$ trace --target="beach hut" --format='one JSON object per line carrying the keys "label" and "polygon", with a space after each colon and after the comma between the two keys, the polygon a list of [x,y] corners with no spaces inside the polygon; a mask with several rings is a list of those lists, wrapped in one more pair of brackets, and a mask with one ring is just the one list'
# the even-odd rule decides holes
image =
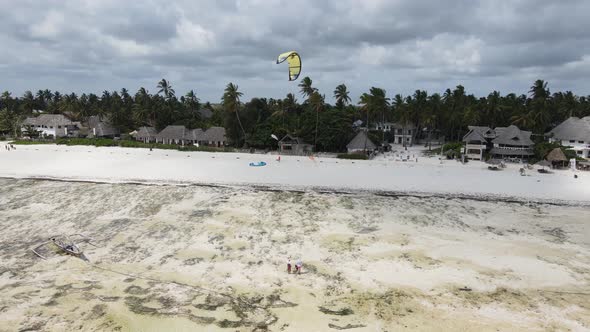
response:
{"label": "beach hut", "polygon": [[153,127],[147,127],[143,126],[145,127],[140,127],[136,134],[134,136],[137,141],[141,141],[145,143],[151,143],[156,141],[156,137],[158,133],[156,129]]}
{"label": "beach hut", "polygon": [[199,144],[214,147],[222,147],[226,145],[226,133],[225,128],[221,127],[212,127],[205,130],[199,129],[193,129],[193,136],[194,136],[193,140]]}
{"label": "beach hut", "polygon": [[561,149],[562,148],[555,148],[547,155],[545,159],[550,162],[553,167],[557,164],[561,164],[563,168],[568,161],[568,160],[565,155]]}
{"label": "beach hut", "polygon": [[113,138],[120,135],[118,130],[113,126],[112,126],[110,122],[98,116],[90,116],[87,121],[88,133],[88,138]]}
{"label": "beach hut", "polygon": [[347,146],[348,153],[364,153],[376,151],[377,147],[368,137],[368,136],[366,131],[360,131],[350,142]]}
{"label": "beach hut", "polygon": [[311,153],[313,149],[313,146],[304,142],[302,138],[292,136],[287,134],[278,142],[279,148],[280,153],[286,155],[305,155]]}
{"label": "beach hut", "polygon": [[193,132],[182,125],[170,125],[165,128],[159,133],[155,137],[157,143],[170,144],[180,144],[182,145],[189,144],[194,141]]}

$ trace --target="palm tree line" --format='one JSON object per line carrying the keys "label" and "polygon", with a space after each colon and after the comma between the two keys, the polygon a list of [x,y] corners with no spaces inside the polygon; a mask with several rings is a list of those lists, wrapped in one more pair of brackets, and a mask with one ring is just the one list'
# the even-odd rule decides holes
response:
{"label": "palm tree line", "polygon": [[[265,98],[254,98],[246,102],[242,101],[243,94],[237,85],[230,83],[224,89],[219,106],[201,102],[193,89],[178,98],[171,83],[164,79],[158,82],[153,93],[142,87],[132,95],[126,88],[119,91],[104,91],[99,95],[93,93],[78,95],[74,93],[66,94],[51,90],[27,91],[20,97],[14,97],[8,90],[0,95],[0,134],[18,135],[19,124],[25,117],[34,115],[34,109],[53,114],[64,114],[76,121],[83,121],[90,116],[97,115],[107,119],[122,132],[130,132],[142,126],[152,126],[160,130],[169,125],[184,125],[189,128],[204,128],[212,126],[223,126],[232,145],[236,147],[276,148],[276,141],[271,138],[272,134],[281,137],[286,134],[297,136],[315,146],[318,151],[345,151],[346,145],[357,131],[351,124],[361,119],[364,128],[368,128],[371,139],[376,143],[392,140],[391,133],[375,130],[380,122],[395,122],[417,128],[412,135],[430,138],[433,133],[445,137],[447,141],[459,141],[466,132],[468,124],[496,127],[514,124],[523,129],[532,131],[539,136],[571,116],[583,117],[590,115],[590,96],[577,96],[570,91],[551,93],[547,82],[540,80],[535,81],[526,94],[491,92],[486,98],[467,93],[463,86],[447,89],[441,94],[418,90],[406,97],[400,94],[388,95],[384,88],[372,87],[355,102],[351,98],[346,84],[339,84],[333,91],[334,105],[327,103],[326,98],[314,85],[310,77],[304,77],[298,86],[302,101],[297,100],[296,94],[290,93],[283,99]],[[206,108],[214,115],[209,118],[203,118],[201,111]]]}

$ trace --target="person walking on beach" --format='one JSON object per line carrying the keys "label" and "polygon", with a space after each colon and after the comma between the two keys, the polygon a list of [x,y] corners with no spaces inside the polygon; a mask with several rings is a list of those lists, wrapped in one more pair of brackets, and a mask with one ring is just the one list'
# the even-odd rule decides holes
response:
{"label": "person walking on beach", "polygon": [[287,270],[288,274],[291,274],[292,265],[290,259],[288,259],[287,266]]}
{"label": "person walking on beach", "polygon": [[296,262],[295,271],[297,274],[301,274],[302,263],[301,260],[299,260]]}

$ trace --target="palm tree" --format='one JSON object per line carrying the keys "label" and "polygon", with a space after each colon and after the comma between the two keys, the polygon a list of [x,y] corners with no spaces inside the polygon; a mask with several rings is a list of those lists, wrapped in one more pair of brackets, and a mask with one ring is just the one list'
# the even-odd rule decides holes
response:
{"label": "palm tree", "polygon": [[159,89],[158,94],[163,93],[166,99],[169,100],[175,95],[175,90],[174,90],[169,82],[163,78],[158,84],[157,87]]}
{"label": "palm tree", "polygon": [[364,147],[366,152],[367,138],[368,140],[369,122],[369,114],[371,111],[372,103],[371,99],[372,97],[371,95],[367,93],[363,93],[360,97],[359,104],[361,107],[361,111],[364,111],[366,114],[366,120],[365,127],[366,133],[365,145]]}
{"label": "palm tree", "polygon": [[345,84],[339,84],[334,91],[334,97],[336,100],[336,107],[340,109],[350,103],[351,99],[349,95],[349,92]]}
{"label": "palm tree", "polygon": [[313,87],[312,86],[312,80],[308,77],[304,77],[301,82],[298,86],[300,87],[302,95],[307,98],[310,98],[313,93],[317,91],[317,89]]}
{"label": "palm tree", "polygon": [[551,98],[550,93],[548,87],[547,88],[548,83],[542,80],[537,80],[530,89],[529,92],[532,98],[531,103],[532,109],[534,112],[533,116],[536,127],[536,132],[543,133],[549,124],[551,117],[549,110],[549,103]]}
{"label": "palm tree", "polygon": [[24,111],[28,114],[32,114],[33,110],[35,106],[35,98],[32,93],[31,91],[26,91],[23,96],[22,99],[22,106]]}
{"label": "palm tree", "polygon": [[244,94],[238,91],[238,86],[230,82],[226,87],[222,99],[222,103],[227,112],[231,112],[235,114],[240,128],[242,132],[244,140],[244,146],[246,143],[246,134],[241,122],[239,114],[240,102],[240,97]]}
{"label": "palm tree", "polygon": [[315,91],[310,95],[309,100],[310,104],[316,111],[316,123],[315,127],[314,146],[314,151],[317,152],[317,142],[318,130],[319,116],[319,112],[323,109],[324,103],[324,96],[320,95],[317,91]]}
{"label": "palm tree", "polygon": [[185,94],[185,103],[193,113],[195,111],[200,108],[200,102],[199,98],[195,94],[194,90],[191,90]]}
{"label": "palm tree", "polygon": [[531,112],[524,112],[520,114],[512,116],[511,119],[512,124],[516,125],[520,128],[524,129],[533,128],[535,125],[535,119]]}
{"label": "palm tree", "polygon": [[389,102],[389,98],[386,97],[386,91],[380,88],[372,87],[370,90],[370,100],[369,98],[370,105],[370,109],[375,112],[381,112],[382,118],[382,142],[386,141],[385,140],[384,121],[385,123],[385,113],[389,107],[390,103]]}
{"label": "palm tree", "polygon": [[550,94],[548,87],[548,83],[543,80],[536,80],[533,85],[533,86],[530,87],[529,93],[531,93],[533,99],[545,99],[549,98]]}

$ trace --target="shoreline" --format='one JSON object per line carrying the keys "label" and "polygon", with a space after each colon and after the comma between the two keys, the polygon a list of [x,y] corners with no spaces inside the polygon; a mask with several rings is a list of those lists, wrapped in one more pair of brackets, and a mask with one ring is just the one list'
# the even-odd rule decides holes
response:
{"label": "shoreline", "polygon": [[526,199],[522,197],[490,194],[448,193],[426,192],[398,191],[393,191],[349,188],[313,187],[305,186],[301,187],[293,186],[282,186],[270,184],[265,185],[261,184],[249,184],[245,183],[239,184],[211,183],[190,182],[180,181],[176,182],[166,181],[150,181],[138,179],[117,180],[66,178],[56,177],[34,176],[19,177],[17,176],[0,176],[0,179],[11,180],[26,180],[74,183],[101,184],[126,185],[148,186],[167,187],[188,187],[221,188],[244,190],[251,190],[257,192],[313,193],[323,195],[323,194],[352,195],[371,195],[385,197],[399,198],[403,197],[424,198],[433,198],[453,200],[461,200],[481,202],[497,202],[522,205],[535,204],[558,206],[581,207],[590,207],[590,202],[578,200],[563,200],[536,198]]}

